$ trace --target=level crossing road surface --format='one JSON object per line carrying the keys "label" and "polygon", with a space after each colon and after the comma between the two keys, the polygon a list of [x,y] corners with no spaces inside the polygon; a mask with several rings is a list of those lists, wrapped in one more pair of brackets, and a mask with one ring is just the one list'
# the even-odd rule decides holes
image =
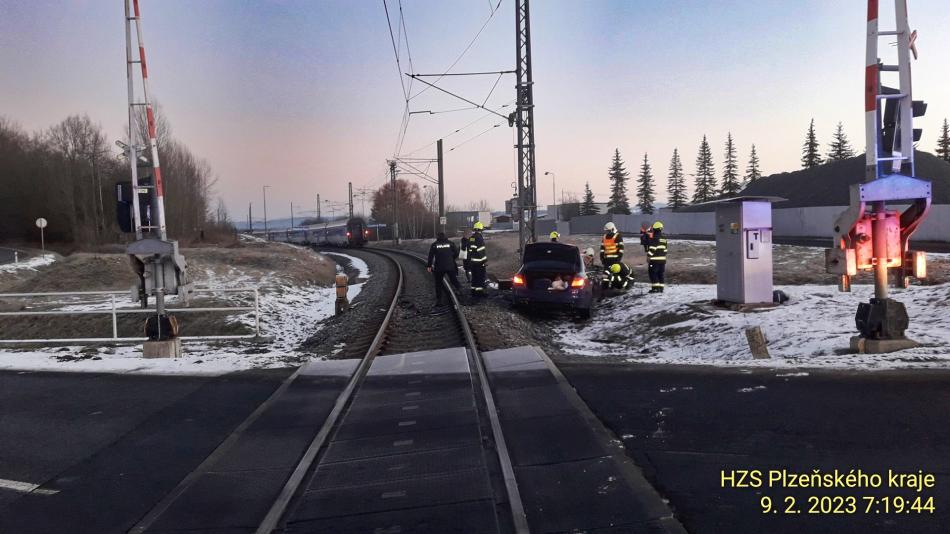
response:
{"label": "level crossing road surface", "polygon": [[[690,533],[744,532],[793,533],[946,533],[950,524],[950,371],[925,369],[863,372],[823,370],[729,369],[703,367],[562,363],[559,367],[598,417],[617,435],[660,493],[670,501],[676,515]],[[935,474],[937,487],[919,494],[912,490],[737,489],[720,487],[722,469],[784,469],[799,473],[862,470],[866,473],[894,471]],[[888,495],[935,497],[936,513],[887,513],[879,503],[868,513],[861,497]],[[808,497],[821,495],[856,496],[859,510],[853,514],[808,514]],[[760,506],[760,497],[769,495],[780,511],[763,515]],[[800,514],[784,514],[785,496],[795,497]]]}
{"label": "level crossing road surface", "polygon": [[[277,529],[284,532],[560,532],[569,531],[684,532],[667,505],[540,350],[529,346],[480,354],[497,410],[487,408],[471,351],[460,347],[376,357],[301,485],[283,493],[311,443],[357,365],[357,360],[314,362],[304,366],[287,382],[289,370],[237,374],[213,378],[0,372],[0,447],[0,478],[9,483],[0,489],[0,532],[254,532],[285,495]],[[490,422],[490,411],[499,417],[501,433]],[[519,516],[530,530],[518,529]]]}

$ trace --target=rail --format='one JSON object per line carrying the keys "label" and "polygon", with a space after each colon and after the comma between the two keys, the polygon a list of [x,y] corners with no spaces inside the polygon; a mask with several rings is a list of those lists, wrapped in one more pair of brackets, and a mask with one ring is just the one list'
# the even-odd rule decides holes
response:
{"label": "rail", "polygon": [[[28,310],[0,312],[0,317],[53,316],[86,315],[111,315],[113,337],[62,338],[0,339],[0,344],[51,343],[74,343],[131,342],[146,341],[146,337],[118,337],[118,316],[124,314],[152,314],[154,310],[139,308],[121,308],[117,306],[117,296],[128,296],[130,292],[116,291],[77,291],[71,292],[0,293],[0,298],[27,299],[57,297],[89,297],[93,296],[108,297],[108,301],[97,303],[82,303],[86,305],[108,305],[107,309],[45,310]],[[236,288],[208,288],[194,289],[193,293],[211,294],[232,293],[246,293],[253,294],[253,306],[190,307],[168,308],[166,312],[183,313],[213,312],[242,313],[254,312],[254,334],[193,336],[179,336],[183,341],[194,340],[209,340],[250,339],[260,337],[260,314],[259,289],[252,287],[240,287]]]}

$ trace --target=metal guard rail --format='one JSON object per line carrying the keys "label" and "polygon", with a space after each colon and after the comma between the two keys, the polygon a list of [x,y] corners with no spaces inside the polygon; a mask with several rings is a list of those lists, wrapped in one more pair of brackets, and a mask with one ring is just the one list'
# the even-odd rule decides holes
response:
{"label": "metal guard rail", "polygon": [[[4,293],[0,293],[0,298],[28,298],[74,296],[110,296],[111,309],[101,310],[59,310],[0,312],[0,317],[74,315],[112,315],[112,337],[96,338],[58,338],[46,339],[42,338],[13,340],[0,339],[0,344],[51,343],[65,343],[78,342],[82,343],[103,342],[131,342],[146,341],[147,337],[118,337],[117,315],[122,314],[146,314],[155,313],[154,310],[138,308],[117,308],[116,303],[116,296],[130,295],[128,291],[81,291],[77,292]],[[192,293],[252,293],[254,297],[254,306],[240,306],[185,308],[167,308],[166,311],[178,313],[211,312],[254,312],[254,333],[238,335],[180,336],[181,340],[210,340],[249,339],[260,337],[260,314],[259,289],[251,287],[213,289],[209,288],[194,289]]]}

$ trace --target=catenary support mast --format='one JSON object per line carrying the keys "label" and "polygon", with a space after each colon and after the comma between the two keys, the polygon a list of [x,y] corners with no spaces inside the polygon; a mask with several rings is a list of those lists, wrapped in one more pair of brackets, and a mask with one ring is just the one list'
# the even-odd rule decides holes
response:
{"label": "catenary support mast", "polygon": [[533,86],[531,55],[529,0],[517,0],[515,13],[516,19],[516,111],[509,118],[509,123],[517,128],[517,143],[515,147],[518,153],[518,172],[519,222],[520,250],[524,250],[525,242],[535,242],[537,236],[536,229],[537,212],[536,189],[536,167],[535,152]]}

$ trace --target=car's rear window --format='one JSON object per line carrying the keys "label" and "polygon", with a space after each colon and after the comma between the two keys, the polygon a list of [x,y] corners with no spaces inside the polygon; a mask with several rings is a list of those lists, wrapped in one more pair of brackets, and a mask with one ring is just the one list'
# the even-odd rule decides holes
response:
{"label": "car's rear window", "polygon": [[544,243],[540,244],[531,244],[525,247],[524,262],[526,264],[537,262],[547,262],[567,264],[572,266],[579,265],[580,262],[578,249],[574,246],[550,243]]}

